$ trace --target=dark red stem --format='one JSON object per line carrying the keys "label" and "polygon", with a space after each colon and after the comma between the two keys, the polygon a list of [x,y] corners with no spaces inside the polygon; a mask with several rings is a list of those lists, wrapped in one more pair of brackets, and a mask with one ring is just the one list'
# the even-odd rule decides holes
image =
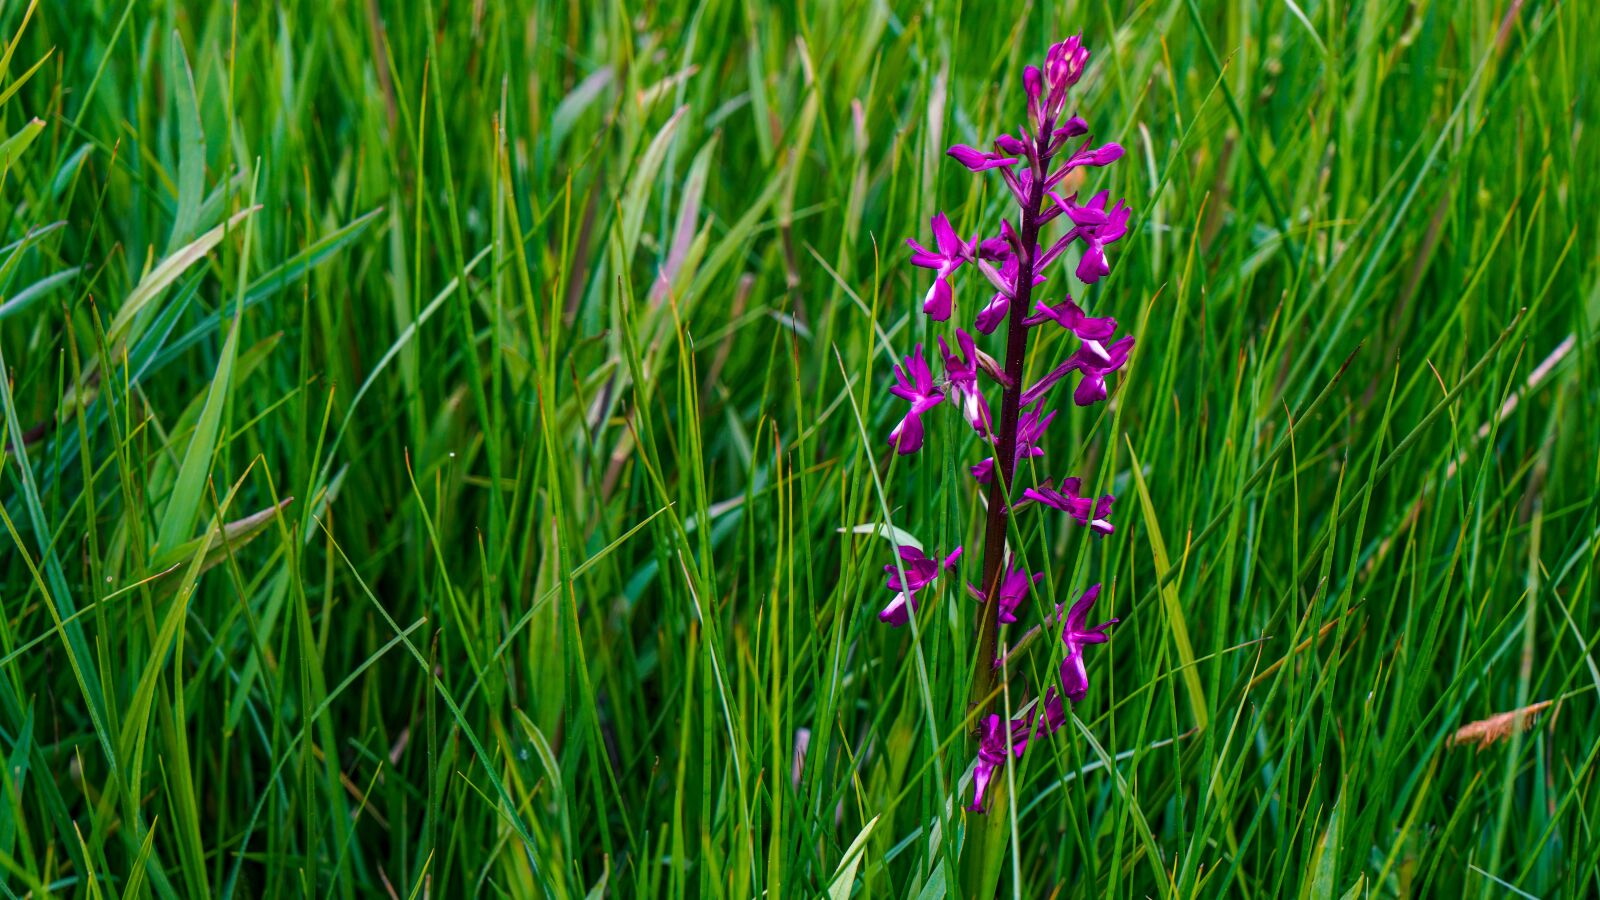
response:
{"label": "dark red stem", "polygon": [[[1042,159],[1031,174],[1026,202],[1022,204],[1015,293],[1009,305],[1006,355],[1004,370],[1010,385],[1004,387],[999,427],[995,435],[994,454],[998,475],[989,485],[982,580],[984,597],[970,704],[984,706],[987,715],[995,685],[998,633],[998,588],[1005,566],[1005,542],[1017,448],[1017,437],[1028,330],[1022,321],[1029,315],[1037,260],[1039,221],[1044,195],[1044,185],[1048,159]],[[973,718],[974,734],[981,727],[984,714]],[[1044,141],[1048,140],[1049,129],[1042,130]],[[1036,145],[1042,150],[1047,146],[1042,142]]]}

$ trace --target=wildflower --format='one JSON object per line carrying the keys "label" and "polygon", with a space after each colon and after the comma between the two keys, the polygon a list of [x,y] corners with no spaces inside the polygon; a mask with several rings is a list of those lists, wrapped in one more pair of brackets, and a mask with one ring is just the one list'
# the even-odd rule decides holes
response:
{"label": "wildflower", "polygon": [[956,334],[961,356],[952,354],[942,335],[937,339],[944,359],[947,380],[952,401],[960,406],[967,421],[981,435],[988,436],[990,428],[990,414],[988,405],[978,384],[977,374],[980,358],[971,335],[958,327]]}
{"label": "wildflower", "polygon": [[[1057,413],[1053,411],[1040,417],[1038,408],[1021,413],[1017,424],[1015,461],[1020,462],[1025,459],[1043,457],[1043,450],[1036,445]],[[980,484],[988,485],[992,479],[994,470],[994,457],[992,456],[971,467],[972,474]]]}
{"label": "wildflower", "polygon": [[1093,339],[1084,340],[1079,349],[1072,356],[1025,391],[1020,401],[1025,405],[1037,402],[1058,381],[1074,370],[1079,371],[1082,377],[1074,395],[1074,401],[1079,407],[1088,406],[1105,399],[1107,395],[1105,376],[1119,370],[1126,362],[1134,343],[1132,336],[1126,336],[1107,347]]}
{"label": "wildflower", "polygon": [[988,169],[1014,165],[1018,160],[1014,158],[1008,158],[996,153],[990,153],[978,150],[969,146],[957,144],[946,150],[948,155],[973,172],[984,171]]}
{"label": "wildflower", "polygon": [[[1035,585],[1044,577],[1042,572],[1029,576],[1023,567],[1008,564],[1006,573],[999,584],[997,605],[1000,624],[1008,624],[1017,622],[1016,613],[1025,598],[1031,585]],[[981,601],[985,596],[981,588],[969,584],[969,591]]]}
{"label": "wildflower", "polygon": [[984,719],[973,777],[974,797],[967,809],[974,812],[985,812],[984,795],[996,771],[1006,762],[1008,740],[1010,745],[1010,756],[1020,759],[1025,749],[1032,724],[1031,716],[1002,725],[1002,716],[991,714]]}
{"label": "wildflower", "polygon": [[[884,569],[887,574],[886,587],[897,592],[879,615],[880,620],[894,627],[904,626],[915,608],[915,593],[937,578],[941,568],[952,572],[962,551],[959,546],[940,564],[912,546],[897,546],[897,552],[901,560],[901,565],[891,564],[885,565]],[[900,579],[903,566],[905,579]]]}
{"label": "wildflower", "polygon": [[[932,250],[910,240],[912,264],[936,271],[922,305],[935,321],[949,320],[955,308],[951,277],[964,265],[974,265],[990,287],[971,321],[979,334],[992,335],[1007,322],[1003,368],[979,349],[973,335],[961,327],[937,337],[946,372],[936,388],[919,348],[895,369],[894,393],[912,404],[889,438],[901,454],[916,452],[924,440],[922,414],[947,399],[992,446],[991,456],[970,468],[978,483],[988,487],[983,591],[968,585],[985,605],[978,627],[973,701],[992,708],[997,679],[1006,677],[998,645],[998,627],[1019,621],[1027,595],[1042,577],[1028,574],[1006,550],[1007,518],[1012,508],[1033,502],[1059,509],[1099,535],[1111,534],[1112,496],[1084,497],[1079,479],[1065,479],[1058,488],[1048,481],[1019,493],[1012,484],[1017,465],[1044,455],[1042,437],[1057,412],[1044,410],[1046,395],[1073,371],[1080,375],[1072,397],[1079,407],[1107,399],[1107,376],[1125,366],[1134,342],[1130,336],[1115,340],[1116,318],[1090,316],[1067,295],[1054,304],[1038,299],[1034,289],[1046,282],[1048,268],[1076,243],[1083,244],[1074,275],[1088,285],[1110,274],[1106,248],[1127,234],[1131,210],[1102,191],[1081,202],[1076,192],[1079,168],[1111,165],[1125,154],[1115,141],[1096,145],[1087,121],[1068,112],[1068,93],[1084,74],[1090,54],[1077,36],[1051,46],[1041,66],[1027,66],[1021,74],[1027,109],[1022,129],[996,137],[991,150],[957,143],[947,154],[971,172],[997,171],[1017,207],[1017,218],[1001,218],[998,236],[963,241],[942,213],[932,219]],[[991,713],[980,717],[971,810],[981,812],[993,778],[1009,757],[1020,756],[1031,739],[1048,737],[1068,721],[1068,703],[1082,699],[1088,687],[1082,647],[1107,640],[1106,629],[1117,620],[1088,628],[1083,622],[1100,589],[1095,585],[1067,610],[1055,607],[1068,653],[1059,678],[1018,720]],[[897,593],[879,617],[895,626],[906,623],[915,608],[915,592],[953,565],[954,555],[941,563],[908,548],[899,548],[906,571],[891,573],[888,586]],[[1031,328],[1051,322],[1079,339],[1069,356],[1033,370],[1048,373],[1032,386],[1023,383]],[[979,368],[1003,387],[999,409],[992,411],[980,388]],[[1057,235],[1047,246],[1039,242],[1043,232]]]}
{"label": "wildflower", "polygon": [[1088,406],[1107,398],[1105,376],[1123,367],[1134,344],[1133,336],[1125,336],[1108,348],[1093,340],[1086,340],[1072,358],[1077,364],[1077,368],[1082,377],[1074,393],[1074,402],[1079,406]]}
{"label": "wildflower", "polygon": [[936,250],[929,250],[908,237],[907,242],[913,249],[911,264],[936,270],[935,280],[925,296],[923,311],[935,320],[944,321],[950,317],[953,306],[953,293],[948,278],[973,255],[973,248],[959,239],[943,212],[933,216],[931,222]]}
{"label": "wildflower", "polygon": [[1024,141],[1010,134],[1002,134],[996,138],[996,146],[1005,154],[1016,157],[1022,157],[1030,155],[1030,151]]}
{"label": "wildflower", "polygon": [[[1083,592],[1067,611],[1061,634],[1061,639],[1066,648],[1066,657],[1061,665],[1060,674],[1061,685],[1066,697],[1074,703],[1080,702],[1086,695],[1088,687],[1087,673],[1082,657],[1084,646],[1103,643],[1110,639],[1105,630],[1120,621],[1114,618],[1093,627],[1085,627],[1086,617],[1099,595],[1101,585],[1095,584]],[[1061,606],[1057,606],[1057,618],[1061,616]]]}
{"label": "wildflower", "polygon": [[1081,478],[1068,478],[1063,481],[1061,490],[1053,489],[1048,482],[1035,488],[1028,488],[1023,493],[1023,499],[1018,506],[1030,501],[1040,503],[1068,513],[1082,525],[1101,535],[1108,535],[1114,532],[1114,527],[1108,520],[1115,497],[1107,493],[1094,501],[1081,495]]}
{"label": "wildflower", "polygon": [[1052,734],[1065,724],[1067,712],[1061,696],[1058,692],[1055,685],[1051,685],[1047,691],[1037,710],[1039,724],[1035,736],[1041,738],[1047,737]]}
{"label": "wildflower", "polygon": [[1031,327],[1051,320],[1082,340],[1104,341],[1114,333],[1117,323],[1114,317],[1091,318],[1068,296],[1062,303],[1052,306],[1040,301],[1035,304],[1036,314],[1023,320],[1023,324]]}
{"label": "wildflower", "polygon": [[[992,334],[1007,317],[1011,301],[1015,295],[1015,285],[1018,275],[1019,264],[1015,254],[1007,254],[1001,261],[1001,268],[997,271],[996,291],[988,302],[977,314],[975,324],[978,330],[985,334]],[[1033,280],[1033,285],[1038,286],[1048,280],[1042,275],[1036,275]]]}
{"label": "wildflower", "polygon": [[1051,176],[1052,184],[1059,181],[1072,169],[1085,166],[1102,167],[1110,164],[1121,158],[1125,149],[1119,144],[1112,142],[1092,149],[1088,147],[1089,141],[1085,141],[1073,155]]}
{"label": "wildflower", "polygon": [[911,355],[905,357],[903,365],[897,364],[894,368],[897,384],[889,388],[889,392],[910,402],[912,407],[890,434],[889,442],[902,456],[916,452],[922,446],[924,433],[921,415],[944,400],[944,394],[934,386],[931,372],[922,351],[922,345],[918,344]]}
{"label": "wildflower", "polygon": [[1076,195],[1066,200],[1056,199],[1058,204],[1075,225],[1072,233],[1087,245],[1076,271],[1077,278],[1086,284],[1091,284],[1110,272],[1104,253],[1106,246],[1120,239],[1125,233],[1131,210],[1120,199],[1110,210],[1106,209],[1107,193],[1102,191],[1090,199],[1089,203],[1081,206],[1076,203]]}
{"label": "wildflower", "polygon": [[1045,114],[1054,116],[1064,107],[1067,89],[1079,82],[1087,65],[1089,51],[1083,47],[1079,36],[1074,36],[1053,45],[1048,53],[1044,72],[1050,86],[1045,105]]}

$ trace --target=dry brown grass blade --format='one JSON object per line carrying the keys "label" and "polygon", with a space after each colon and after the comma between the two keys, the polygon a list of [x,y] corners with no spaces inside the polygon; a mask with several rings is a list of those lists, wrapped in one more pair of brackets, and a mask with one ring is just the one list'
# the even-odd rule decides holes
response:
{"label": "dry brown grass blade", "polygon": [[1447,743],[1451,747],[1474,743],[1481,749],[1487,747],[1495,742],[1530,729],[1534,724],[1539,713],[1551,706],[1553,701],[1545,700],[1518,709],[1497,714],[1488,718],[1472,722],[1458,728]]}

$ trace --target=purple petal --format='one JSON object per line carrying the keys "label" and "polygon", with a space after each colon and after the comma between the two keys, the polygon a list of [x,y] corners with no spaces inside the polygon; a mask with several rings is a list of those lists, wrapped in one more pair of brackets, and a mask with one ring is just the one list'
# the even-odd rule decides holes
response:
{"label": "purple petal", "polygon": [[993,477],[994,467],[994,458],[990,457],[971,467],[971,471],[976,480],[981,484],[985,485],[989,484]]}
{"label": "purple petal", "polygon": [[914,604],[914,595],[903,591],[894,596],[886,607],[878,614],[878,618],[892,627],[903,627],[909,620],[909,616]]}
{"label": "purple petal", "polygon": [[921,448],[924,437],[924,430],[920,415],[914,412],[908,412],[898,425],[891,431],[889,442],[900,455],[908,455],[914,453]]}
{"label": "purple petal", "polygon": [[1062,141],[1087,133],[1088,129],[1087,123],[1081,118],[1077,116],[1072,116],[1059,124],[1052,133],[1052,139]]}
{"label": "purple petal", "polygon": [[944,265],[943,257],[923,247],[913,239],[907,237],[906,242],[913,250],[910,260],[912,265],[924,268],[939,269]]}
{"label": "purple petal", "polygon": [[1115,331],[1118,321],[1113,317],[1091,317],[1083,316],[1072,330],[1081,339],[1102,341],[1108,339]]}
{"label": "purple petal", "polygon": [[1023,80],[1026,93],[1032,101],[1036,102],[1041,98],[1043,90],[1043,74],[1037,67],[1029,65],[1024,68]]}
{"label": "purple petal", "polygon": [[923,308],[924,312],[936,321],[944,321],[949,319],[953,309],[953,294],[950,284],[942,275],[935,279],[926,295]]}
{"label": "purple petal", "polygon": [[1081,407],[1089,406],[1106,399],[1107,395],[1104,378],[1097,373],[1092,374],[1086,373],[1075,390],[1073,395],[1075,404]]}
{"label": "purple petal", "polygon": [[978,258],[989,261],[1003,261],[1011,256],[1011,248],[1004,237],[987,238],[979,243]]}
{"label": "purple petal", "polygon": [[936,214],[931,223],[936,243],[941,253],[946,260],[960,259],[964,246],[943,212]]}
{"label": "purple petal", "polygon": [[1088,683],[1086,670],[1083,661],[1081,648],[1073,647],[1068,652],[1060,667],[1060,680],[1063,692],[1068,699],[1075,703],[1081,702],[1087,694]]}
{"label": "purple petal", "polygon": [[957,144],[947,149],[947,154],[969,170],[975,172],[979,172],[1000,167],[1013,165],[1018,161],[1014,158],[1005,158],[981,151],[966,145]]}
{"label": "purple petal", "polygon": [[1021,157],[1027,155],[1027,148],[1022,140],[1010,134],[1002,134],[995,139],[997,147],[1004,153],[1011,156]]}
{"label": "purple petal", "polygon": [[1009,299],[1004,294],[996,293],[991,300],[977,315],[975,322],[975,327],[984,334],[992,334],[1005,319],[1009,310]]}

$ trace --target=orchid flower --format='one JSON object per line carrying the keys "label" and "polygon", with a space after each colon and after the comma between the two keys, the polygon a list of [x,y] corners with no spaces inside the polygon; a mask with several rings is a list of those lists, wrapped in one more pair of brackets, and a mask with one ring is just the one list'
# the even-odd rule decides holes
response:
{"label": "orchid flower", "polygon": [[1062,303],[1052,306],[1042,301],[1035,304],[1036,314],[1023,320],[1024,325],[1033,326],[1053,321],[1061,327],[1071,332],[1081,340],[1105,341],[1114,333],[1117,323],[1114,317],[1090,318],[1068,295]]}
{"label": "orchid flower", "polygon": [[913,249],[911,264],[936,270],[936,276],[924,299],[924,312],[937,321],[945,321],[950,317],[953,307],[953,291],[948,278],[972,257],[974,248],[960,240],[942,211],[931,219],[935,250],[929,250],[908,237],[907,242]]}
{"label": "orchid flower", "polygon": [[1114,532],[1114,526],[1108,521],[1114,497],[1108,493],[1095,500],[1081,495],[1081,480],[1077,478],[1068,478],[1063,481],[1061,490],[1054,489],[1047,483],[1025,490],[1018,506],[1030,501],[1039,503],[1066,512],[1080,524],[1101,535],[1108,535]]}
{"label": "orchid flower", "polygon": [[1108,395],[1105,380],[1107,375],[1123,367],[1134,344],[1133,336],[1126,336],[1107,347],[1095,339],[1083,340],[1082,345],[1068,359],[1027,389],[1022,396],[1023,405],[1035,403],[1047,393],[1054,384],[1074,370],[1079,371],[1082,377],[1073,397],[1077,406],[1090,406],[1105,399]]}
{"label": "orchid flower", "polygon": [[902,455],[914,453],[923,445],[924,431],[920,415],[939,404],[945,397],[934,385],[931,372],[922,351],[922,345],[918,344],[912,354],[905,357],[903,366],[898,364],[894,367],[897,384],[889,388],[889,392],[911,403],[910,409],[890,434],[889,443]]}
{"label": "orchid flower", "polygon": [[1088,204],[1080,206],[1076,204],[1076,195],[1059,203],[1075,227],[1074,232],[1088,245],[1076,270],[1077,278],[1086,284],[1091,284],[1110,272],[1104,251],[1107,245],[1120,239],[1125,233],[1131,210],[1120,200],[1110,210],[1106,209],[1107,193],[1103,191],[1091,198]]}
{"label": "orchid flower", "polygon": [[[1036,573],[1030,577],[1024,568],[1013,564],[1008,566],[1006,574],[999,584],[997,605],[1000,624],[1008,624],[1017,622],[1016,612],[1026,598],[1030,585],[1036,585],[1044,576],[1043,572]],[[980,601],[985,599],[985,594],[979,586],[968,584],[969,592]]]}
{"label": "orchid flower", "polygon": [[956,330],[957,343],[962,353],[958,356],[951,352],[943,337],[937,339],[944,359],[947,383],[953,401],[959,404],[968,423],[981,435],[987,437],[990,429],[990,414],[988,405],[978,384],[979,358],[972,336],[960,328]]}
{"label": "orchid flower", "polygon": [[[1053,411],[1041,417],[1038,408],[1021,413],[1017,426],[1015,462],[1019,463],[1025,459],[1041,457],[1044,452],[1037,443],[1057,413]],[[976,480],[981,484],[987,485],[991,483],[995,466],[994,457],[992,456],[971,467],[971,471]]]}
{"label": "orchid flower", "polygon": [[[883,567],[887,574],[886,587],[896,592],[889,602],[879,614],[880,620],[894,627],[904,626],[915,608],[915,593],[935,580],[940,570],[953,571],[962,551],[959,546],[944,560],[942,564],[928,557],[915,547],[905,545],[896,547],[902,564],[888,564]],[[902,566],[905,574],[905,580],[900,579]]]}
{"label": "orchid flower", "polygon": [[973,802],[966,809],[975,812],[985,811],[984,795],[995,773],[1007,760],[1007,745],[1009,740],[1011,757],[1020,758],[1025,750],[1032,725],[1032,715],[1003,724],[1002,716],[991,714],[984,719],[973,776],[974,792]]}
{"label": "orchid flower", "polygon": [[[1027,65],[1020,74],[1027,107],[1022,127],[991,141],[950,145],[946,154],[971,173],[996,172],[1017,208],[999,220],[997,237],[962,239],[942,212],[932,217],[930,247],[909,239],[912,265],[934,270],[933,282],[922,297],[922,309],[934,323],[951,320],[957,306],[952,276],[969,264],[983,276],[971,317],[934,333],[944,364],[944,376],[936,383],[919,346],[896,367],[891,393],[911,404],[888,437],[899,454],[915,453],[925,443],[924,416],[947,399],[990,446],[989,457],[969,468],[985,498],[981,587],[968,585],[983,605],[976,629],[972,703],[981,705],[970,810],[983,811],[997,771],[1034,741],[1046,739],[1068,720],[1068,705],[1084,698],[1088,682],[1082,648],[1105,640],[1111,621],[1087,628],[1084,621],[1100,589],[1096,584],[1066,611],[1055,608],[1067,654],[1057,684],[1051,684],[1021,718],[1008,720],[994,710],[998,679],[1010,678],[998,641],[1000,627],[1023,619],[1027,594],[1037,587],[1044,573],[1028,573],[1006,545],[1010,512],[1029,503],[1059,511],[1097,535],[1112,535],[1112,495],[1084,497],[1080,479],[1014,484],[1022,462],[1045,455],[1044,437],[1057,412],[1045,410],[1049,392],[1073,372],[1079,373],[1072,399],[1082,408],[1108,399],[1107,377],[1127,365],[1134,337],[1115,338],[1117,319],[1090,315],[1064,291],[1054,304],[1036,295],[1051,266],[1076,244],[1083,245],[1073,275],[1088,286],[1109,275],[1108,248],[1127,234],[1132,210],[1102,190],[1082,202],[1070,186],[1075,169],[1113,165],[1126,154],[1118,142],[1096,143],[1089,124],[1069,107],[1070,92],[1086,72],[1090,54],[1078,36],[1051,45],[1041,65]],[[896,593],[879,617],[892,626],[906,625],[915,610],[916,592],[953,566],[960,549],[941,562],[908,547],[900,547],[904,571],[891,565],[888,587]],[[1077,338],[1068,356],[1031,367],[1028,356],[1030,331],[1051,323]],[[980,336],[1003,335],[1004,349],[981,346]],[[1023,379],[1029,370],[1047,373],[1030,386]],[[984,391],[997,385],[1001,393],[994,407]],[[1108,298],[1095,296],[1100,309]]]}
{"label": "orchid flower", "polygon": [[990,169],[1015,165],[1019,161],[1014,157],[1007,157],[1000,153],[984,152],[966,145],[957,144],[948,149],[947,154],[974,173]]}
{"label": "orchid flower", "polygon": [[[1099,596],[1101,585],[1095,584],[1083,592],[1067,611],[1061,631],[1061,639],[1065,647],[1065,657],[1059,670],[1062,689],[1068,699],[1075,703],[1079,702],[1086,696],[1088,687],[1088,675],[1083,660],[1083,650],[1086,645],[1104,643],[1110,639],[1105,630],[1120,621],[1114,618],[1091,627],[1085,625],[1088,613]],[[1061,620],[1061,606],[1057,606],[1057,619]]]}

